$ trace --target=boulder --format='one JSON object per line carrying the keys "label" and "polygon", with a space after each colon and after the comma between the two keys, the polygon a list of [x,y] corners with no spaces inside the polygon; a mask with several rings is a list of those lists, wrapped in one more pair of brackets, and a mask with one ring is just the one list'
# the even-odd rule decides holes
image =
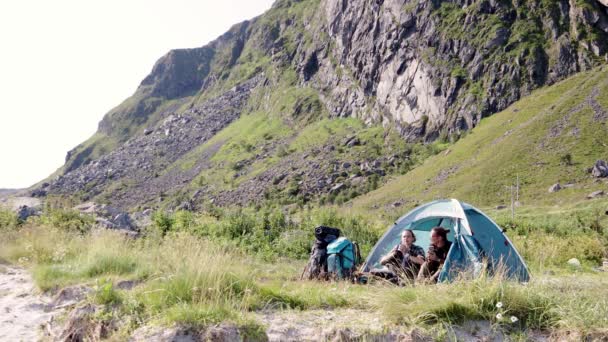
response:
{"label": "boulder", "polygon": [[24,221],[28,219],[29,217],[34,216],[39,216],[40,214],[40,210],[36,208],[27,206],[28,205],[23,205],[18,208],[17,212],[17,216],[20,221]]}
{"label": "boulder", "polygon": [[557,183],[553,185],[549,188],[548,192],[551,193],[557,192],[561,190],[562,188],[562,186],[558,183]]}
{"label": "boulder", "polygon": [[132,216],[133,223],[138,227],[146,227],[151,225],[152,223],[152,218],[151,218],[153,213],[152,209],[146,209],[145,211],[139,212],[134,213]]}
{"label": "boulder", "polygon": [[116,226],[119,229],[127,229],[129,230],[134,228],[134,225],[128,213],[121,213],[117,215],[116,215],[112,221]]}
{"label": "boulder", "polygon": [[111,221],[101,217],[96,217],[95,220],[96,223],[99,227],[107,229],[116,229],[119,227],[112,222]]}
{"label": "boulder", "polygon": [[602,160],[598,160],[593,167],[591,172],[593,177],[599,178],[608,177],[608,164],[606,161]]}
{"label": "boulder", "polygon": [[32,191],[30,195],[32,197],[38,198],[41,197],[45,197],[47,195],[47,191],[43,189],[36,189]]}

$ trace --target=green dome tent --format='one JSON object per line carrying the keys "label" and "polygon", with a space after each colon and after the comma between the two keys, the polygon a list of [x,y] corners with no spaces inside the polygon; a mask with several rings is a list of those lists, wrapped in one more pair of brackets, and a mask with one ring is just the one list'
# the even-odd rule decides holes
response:
{"label": "green dome tent", "polygon": [[384,268],[380,264],[380,259],[399,243],[402,232],[406,229],[413,230],[417,238],[416,244],[421,246],[426,252],[430,244],[429,233],[433,227],[440,226],[450,230],[448,240],[453,242],[438,280],[439,282],[452,280],[464,270],[473,271],[476,275],[481,269],[484,262],[488,262],[488,269],[492,271],[500,267],[508,278],[525,282],[529,280],[529,272],[522,258],[499,226],[479,210],[469,204],[461,202],[455,199],[434,201],[420,206],[398,219],[395,223],[383,236],[372,250],[363,267],[363,271],[367,272],[373,269]]}

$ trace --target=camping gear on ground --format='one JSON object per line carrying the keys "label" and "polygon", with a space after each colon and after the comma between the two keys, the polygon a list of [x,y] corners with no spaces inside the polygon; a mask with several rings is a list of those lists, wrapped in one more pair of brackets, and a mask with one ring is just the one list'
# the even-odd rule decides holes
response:
{"label": "camping gear on ground", "polygon": [[439,226],[450,230],[448,240],[453,242],[438,279],[439,282],[454,280],[458,276],[468,274],[476,276],[486,269],[492,274],[500,272],[506,277],[524,282],[529,280],[529,272],[523,260],[499,226],[477,208],[454,199],[434,201],[420,206],[398,219],[394,224],[375,245],[362,268],[363,272],[370,272],[387,269],[380,263],[380,259],[399,243],[402,232],[406,229],[412,229],[417,237],[417,244],[427,251],[430,245],[429,233],[432,228]]}
{"label": "camping gear on ground", "polygon": [[315,228],[314,234],[316,239],[311,251],[309,261],[304,270],[301,276],[301,279],[326,279],[328,275],[327,262],[327,248],[328,244],[337,239],[341,233],[339,229],[325,226],[319,226]]}
{"label": "camping gear on ground", "polygon": [[340,237],[332,242],[327,247],[327,271],[331,278],[336,279],[349,279],[355,270],[359,260],[357,260],[359,246],[344,237]]}
{"label": "camping gear on ground", "polygon": [[345,279],[350,278],[356,267],[360,262],[361,258],[358,245],[344,237],[340,237],[341,233],[340,229],[324,226],[319,226],[315,228],[315,236],[316,240],[312,248],[309,260],[301,276],[301,279]]}

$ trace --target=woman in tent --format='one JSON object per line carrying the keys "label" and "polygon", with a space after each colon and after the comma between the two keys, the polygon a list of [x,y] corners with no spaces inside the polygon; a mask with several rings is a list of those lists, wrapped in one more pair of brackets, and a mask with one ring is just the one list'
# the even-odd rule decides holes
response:
{"label": "woman in tent", "polygon": [[447,238],[449,230],[442,227],[435,227],[431,229],[430,236],[430,245],[427,254],[427,260],[422,265],[418,274],[418,282],[431,282],[436,283],[451,246],[452,244]]}
{"label": "woman in tent", "polygon": [[415,245],[416,238],[412,230],[407,229],[402,232],[400,243],[381,259],[380,263],[383,265],[389,266],[396,275],[404,280],[413,281],[418,273],[421,265],[425,262],[424,250],[419,246]]}

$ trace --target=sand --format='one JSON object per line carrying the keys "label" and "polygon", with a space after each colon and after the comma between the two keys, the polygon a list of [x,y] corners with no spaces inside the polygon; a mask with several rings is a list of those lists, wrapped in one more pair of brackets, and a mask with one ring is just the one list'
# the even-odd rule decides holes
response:
{"label": "sand", "polygon": [[44,312],[48,305],[50,299],[37,294],[31,277],[25,270],[9,266],[0,265],[0,341],[38,341],[42,335],[42,331],[41,326],[47,323],[51,318],[54,312]]}

